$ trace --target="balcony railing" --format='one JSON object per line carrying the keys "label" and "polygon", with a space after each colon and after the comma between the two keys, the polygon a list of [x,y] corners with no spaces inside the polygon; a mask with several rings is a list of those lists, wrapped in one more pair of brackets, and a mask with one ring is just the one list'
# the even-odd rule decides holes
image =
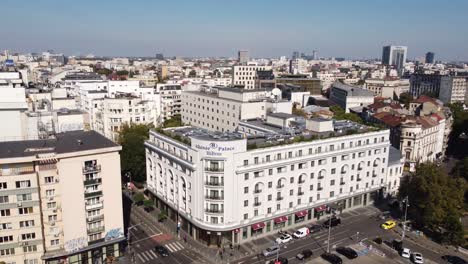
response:
{"label": "balcony railing", "polygon": [[283,200],[285,198],[283,197],[276,197],[276,200],[279,201]]}
{"label": "balcony railing", "polygon": [[262,190],[260,189],[255,189],[254,192],[255,193],[257,194],[262,192]]}
{"label": "balcony railing", "polygon": [[101,165],[88,165],[84,167],[83,168],[83,172],[84,174],[88,173],[92,173],[101,171]]}
{"label": "balcony railing", "polygon": [[216,167],[205,167],[205,171],[214,172],[223,172],[224,170],[224,168]]}
{"label": "balcony railing", "polygon": [[98,196],[102,196],[102,191],[98,190],[94,191],[85,192],[85,198],[88,198]]}
{"label": "balcony railing", "polygon": [[299,180],[298,183],[301,184],[305,183],[305,182],[304,178],[303,180]]}
{"label": "balcony railing", "polygon": [[298,194],[298,196],[304,195],[304,192],[303,191],[299,191]]}
{"label": "balcony railing", "polygon": [[221,209],[216,209],[209,208],[205,209],[206,214],[207,213],[214,214],[221,214],[225,212]]}
{"label": "balcony railing", "polygon": [[85,210],[91,210],[98,209],[103,207],[103,202],[101,201],[102,202],[91,204],[86,204],[85,208],[87,209]]}
{"label": "balcony railing", "polygon": [[281,185],[277,185],[276,188],[279,189],[284,187],[284,184],[279,184]]}
{"label": "balcony railing", "polygon": [[215,200],[223,200],[224,198],[223,196],[215,195],[209,195],[205,196],[206,199]]}
{"label": "balcony railing", "polygon": [[104,219],[104,215],[96,215],[94,216],[89,216],[86,218],[88,222],[97,221]]}
{"label": "balcony railing", "polygon": [[254,206],[260,206],[261,204],[261,202],[254,202]]}
{"label": "balcony railing", "polygon": [[323,189],[323,187],[318,187],[317,189],[318,191],[322,191]]}
{"label": "balcony railing", "polygon": [[211,186],[223,186],[224,184],[224,182],[208,181],[204,183],[206,184],[204,185]]}
{"label": "balcony railing", "polygon": [[323,179],[325,177],[323,175],[319,175],[318,178],[319,179]]}
{"label": "balcony railing", "polygon": [[362,167],[358,167],[357,170],[360,171],[364,169]]}
{"label": "balcony railing", "polygon": [[93,179],[85,180],[84,183],[85,186],[90,185],[99,184],[103,181],[102,180],[101,178],[97,178]]}
{"label": "balcony railing", "polygon": [[345,182],[342,181],[341,183],[340,181],[340,185],[345,185]]}
{"label": "balcony railing", "polygon": [[362,178],[357,178],[358,183],[360,181],[362,181]]}
{"label": "balcony railing", "polygon": [[34,167],[32,166],[30,167],[11,168],[9,169],[0,169],[0,176],[10,176],[27,174],[34,173]]}
{"label": "balcony railing", "polygon": [[95,233],[104,231],[105,227],[104,226],[101,226],[97,227],[88,228],[90,227],[87,228],[88,233]]}

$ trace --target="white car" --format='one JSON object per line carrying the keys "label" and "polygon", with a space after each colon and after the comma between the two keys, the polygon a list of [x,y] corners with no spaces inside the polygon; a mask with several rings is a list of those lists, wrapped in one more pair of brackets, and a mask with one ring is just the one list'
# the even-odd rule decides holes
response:
{"label": "white car", "polygon": [[403,248],[402,253],[401,251],[401,255],[403,258],[407,258],[409,259],[411,255],[411,250],[407,248]]}
{"label": "white car", "polygon": [[287,234],[285,234],[281,236],[276,239],[276,243],[279,245],[280,244],[286,243],[292,240],[293,239],[291,235]]}
{"label": "white car", "polygon": [[411,254],[411,259],[413,262],[414,263],[418,264],[422,264],[424,263],[422,254],[417,252],[415,252]]}
{"label": "white car", "polygon": [[310,232],[308,228],[306,227],[305,227],[298,229],[293,235],[293,237],[297,239],[300,238],[306,237]]}

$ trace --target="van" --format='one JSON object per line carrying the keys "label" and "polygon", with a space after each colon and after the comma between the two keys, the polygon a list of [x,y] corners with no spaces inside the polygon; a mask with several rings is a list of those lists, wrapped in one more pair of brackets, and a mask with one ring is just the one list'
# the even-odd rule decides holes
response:
{"label": "van", "polygon": [[294,239],[295,238],[302,238],[308,235],[310,231],[309,230],[307,227],[304,227],[299,229],[293,234]]}

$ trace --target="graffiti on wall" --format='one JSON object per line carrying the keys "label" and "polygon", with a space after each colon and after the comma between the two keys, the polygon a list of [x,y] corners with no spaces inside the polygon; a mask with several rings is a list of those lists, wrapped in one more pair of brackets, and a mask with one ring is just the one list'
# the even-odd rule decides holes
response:
{"label": "graffiti on wall", "polygon": [[85,237],[81,237],[79,238],[78,238],[66,241],[64,245],[66,252],[70,253],[73,252],[77,251],[87,246],[87,240]]}
{"label": "graffiti on wall", "polygon": [[123,228],[114,228],[116,229],[112,229],[106,233],[105,239],[106,241],[110,240],[124,236],[122,229]]}

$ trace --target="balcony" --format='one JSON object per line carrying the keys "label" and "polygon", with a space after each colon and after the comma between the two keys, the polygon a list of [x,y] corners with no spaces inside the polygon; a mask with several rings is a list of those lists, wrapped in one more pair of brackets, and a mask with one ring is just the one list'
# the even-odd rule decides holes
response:
{"label": "balcony", "polygon": [[279,189],[283,188],[284,186],[284,184],[279,184],[281,185],[277,185],[276,188]]}
{"label": "balcony", "polygon": [[358,182],[362,181],[362,178],[358,178],[356,179]]}
{"label": "balcony", "polygon": [[205,171],[212,172],[224,172],[224,168],[216,167],[205,167]]}
{"label": "balcony", "polygon": [[301,180],[299,180],[298,183],[301,184],[305,183],[305,180],[303,179]]}
{"label": "balcony", "polygon": [[276,197],[276,200],[279,201],[283,200],[285,198],[283,197]]}
{"label": "balcony", "polygon": [[211,181],[207,181],[206,183],[205,181],[205,185],[210,186],[223,186],[224,184],[224,182]]}
{"label": "balcony", "polygon": [[358,167],[357,169],[358,171],[362,171],[364,169],[362,167]]}
{"label": "balcony", "polygon": [[205,199],[212,200],[223,200],[224,198],[223,196],[215,195],[207,195],[206,194]]}
{"label": "balcony", "polygon": [[319,175],[318,178],[319,179],[323,179],[325,177],[323,175]]}
{"label": "balcony", "polygon": [[84,183],[85,186],[90,185],[101,184],[102,180],[101,178],[97,178],[93,179],[85,180]]}
{"label": "balcony", "polygon": [[88,222],[98,221],[104,219],[104,215],[96,215],[94,216],[89,216],[86,218]]}
{"label": "balcony", "polygon": [[88,227],[87,230],[88,234],[91,233],[96,233],[104,231],[105,227],[104,226],[100,226],[98,227],[90,227],[92,228]]}
{"label": "balcony", "polygon": [[91,191],[85,192],[84,197],[87,198],[98,196],[102,196],[103,195],[102,192],[103,191],[97,190],[93,191]]}
{"label": "balcony", "polygon": [[300,196],[304,195],[304,192],[303,191],[299,191],[298,194],[298,196]]}
{"label": "balcony", "polygon": [[319,187],[318,186],[317,191],[322,191],[323,189],[323,187]]}
{"label": "balcony", "polygon": [[340,185],[345,185],[345,183],[346,182],[342,181],[341,180]]}
{"label": "balcony", "polygon": [[261,204],[261,202],[254,202],[254,204],[252,205],[256,206],[260,206]]}
{"label": "balcony", "polygon": [[254,192],[256,194],[260,193],[263,191],[260,189],[255,189]]}
{"label": "balcony", "polygon": [[206,211],[204,212],[211,214],[221,214],[225,212],[221,209],[218,209],[208,208],[204,210]]}
{"label": "balcony", "polygon": [[342,175],[347,173],[347,171],[341,171],[341,173]]}
{"label": "balcony", "polygon": [[0,169],[0,176],[8,176],[21,175],[33,173],[35,172],[33,166],[27,166],[23,167],[6,169]]}
{"label": "balcony", "polygon": [[103,208],[103,202],[99,202],[101,203],[90,204],[86,204],[85,209],[88,210],[100,209]]}
{"label": "balcony", "polygon": [[101,165],[88,165],[84,167],[83,168],[83,174],[99,172],[101,171]]}

